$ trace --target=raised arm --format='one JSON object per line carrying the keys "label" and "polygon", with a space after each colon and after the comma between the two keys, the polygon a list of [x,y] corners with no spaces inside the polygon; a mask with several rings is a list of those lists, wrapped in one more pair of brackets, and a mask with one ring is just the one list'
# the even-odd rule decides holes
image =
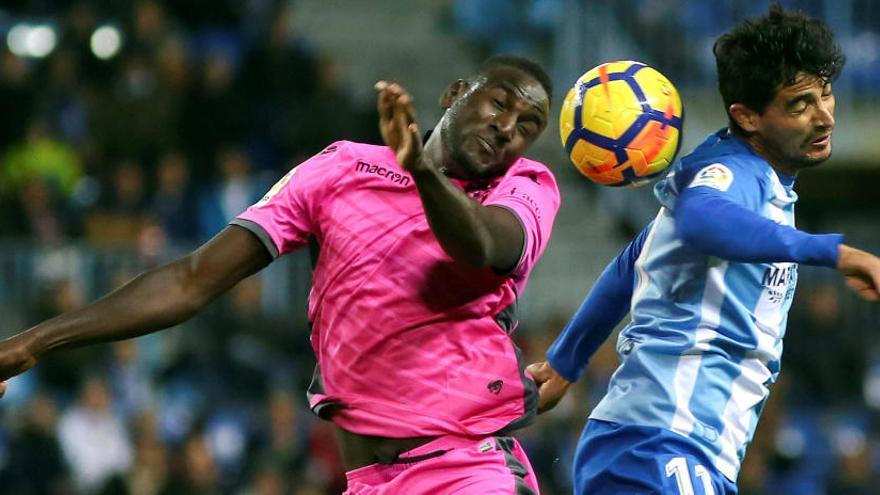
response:
{"label": "raised arm", "polygon": [[488,205],[484,206],[468,197],[462,190],[456,187],[433,166],[423,166],[412,171],[431,229],[446,253],[454,259],[476,266],[490,267],[499,272],[507,272],[513,269],[520,258],[525,240],[525,235],[522,225],[513,213],[505,208]]}
{"label": "raised arm", "polygon": [[0,342],[0,381],[29,370],[45,352],[52,350],[100,342],[128,339],[173,326],[190,318],[211,301],[243,279],[266,266],[271,259],[265,247],[253,234],[233,224],[191,254],[159,268],[143,273],[113,292],[83,308],[63,314],[39,324],[26,331]]}
{"label": "raised arm", "polygon": [[512,212],[502,207],[484,206],[470,198],[447,178],[436,165],[428,163],[423,156],[422,137],[415,122],[412,98],[400,85],[381,82],[375,86],[379,92],[378,105],[380,117],[380,127],[386,144],[396,151],[399,165],[411,173],[417,187],[431,229],[446,253],[455,260],[479,267],[490,267],[499,272],[506,272],[514,268],[519,260],[525,243],[525,233],[520,222]]}

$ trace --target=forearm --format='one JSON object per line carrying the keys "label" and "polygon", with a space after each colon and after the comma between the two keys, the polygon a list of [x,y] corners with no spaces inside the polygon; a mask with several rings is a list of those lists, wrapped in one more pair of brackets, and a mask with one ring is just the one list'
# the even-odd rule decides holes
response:
{"label": "forearm", "polygon": [[547,352],[548,361],[558,373],[571,382],[576,381],[582,373],[591,357],[607,339],[613,330],[629,312],[635,279],[635,266],[653,225],[649,225],[607,266],[591,289],[580,307]]}
{"label": "forearm", "polygon": [[41,323],[15,338],[26,339],[27,344],[36,357],[51,350],[94,343],[128,339],[173,326],[188,319],[208,302],[204,296],[200,297],[186,282],[189,277],[188,257],[153,271],[140,275],[113,292],[86,307],[66,313]]}
{"label": "forearm", "polygon": [[256,272],[271,261],[269,252],[255,235],[240,226],[229,226],[194,252],[179,260],[141,275],[103,298],[81,309],[58,316],[17,335],[0,342],[0,397],[5,389],[5,380],[32,368],[44,353],[57,349],[131,338],[172,326],[189,318],[209,302],[244,278]]}
{"label": "forearm", "polygon": [[710,195],[692,195],[679,201],[676,208],[676,230],[679,237],[684,243],[708,255],[736,262],[793,262],[811,265],[834,267],[837,263],[839,246],[843,237],[836,234],[816,235],[803,232],[777,223],[730,201]]}
{"label": "forearm", "polygon": [[619,259],[612,262],[605,270],[590,291],[580,307],[548,350],[547,355],[548,361],[558,373],[571,382],[577,381],[592,356],[607,339],[616,326],[628,314],[632,292],[632,279],[630,270],[620,270]]}
{"label": "forearm", "polygon": [[488,207],[481,205],[467,196],[462,190],[457,187],[433,166],[423,166],[412,172],[415,180],[430,227],[445,252],[454,259],[476,266],[489,266],[497,259],[498,243],[492,225],[491,212]]}

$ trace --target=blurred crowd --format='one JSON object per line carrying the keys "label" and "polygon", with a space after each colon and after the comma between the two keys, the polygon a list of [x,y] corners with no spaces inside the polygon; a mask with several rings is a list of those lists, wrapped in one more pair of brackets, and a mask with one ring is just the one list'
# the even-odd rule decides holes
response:
{"label": "blurred crowd", "polygon": [[[80,306],[138,273],[206,240],[259,198],[286,169],[339,138],[378,142],[377,118],[372,105],[360,106],[350,98],[339,66],[295,31],[295,4],[277,1],[157,1],[109,2],[97,1],[3,2],[0,24],[5,34],[21,24],[50,26],[54,34],[51,52],[40,57],[17,53],[10,34],[0,52],[0,238],[20,248],[3,260],[13,259],[33,297],[21,298],[17,307],[6,307],[5,333]],[[330,428],[306,412],[304,393],[313,365],[305,322],[265,315],[264,277],[246,281],[206,313],[178,328],[139,340],[48,357],[37,370],[16,380],[3,404],[0,441],[0,492],[20,494],[338,494],[345,482]],[[95,34],[102,26],[114,29],[122,39],[117,53],[108,55],[95,48]],[[308,272],[301,270],[301,292],[307,290]]]}
{"label": "blurred crowd", "polygon": [[[16,55],[12,41],[0,51],[0,106],[5,114],[0,126],[0,204],[3,209],[0,235],[30,237],[49,245],[80,237],[98,243],[131,243],[147,224],[156,225],[174,244],[207,240],[247,205],[253,203],[284,170],[342,136],[356,140],[379,140],[373,107],[361,108],[348,97],[338,64],[318,51],[294,30],[295,5],[278,1],[220,2],[142,0],[131,2],[34,2],[20,14],[14,9],[6,10],[5,23],[44,22],[53,30],[54,50],[41,58]],[[107,26],[121,37],[121,47],[110,59],[97,56],[95,30]]]}
{"label": "blurred crowd", "polygon": [[[54,48],[45,57],[20,56],[5,44],[0,50],[0,278],[0,303],[4,334],[79,307],[149,267],[168,260],[215,234],[234,216],[256,200],[284,170],[338,138],[379,142],[375,110],[350,98],[342,68],[295,30],[296,3],[273,0],[16,1],[0,7],[0,31],[24,22],[49,24],[58,36]],[[145,338],[50,355],[35,370],[15,379],[0,407],[0,494],[129,494],[319,495],[340,493],[345,480],[330,426],[307,411],[304,392],[314,366],[304,317],[310,267],[306,254],[298,252],[243,283],[188,323]],[[876,494],[880,472],[880,353],[877,343],[878,316],[841,293],[839,280],[805,270],[791,317],[781,380],[775,387],[739,481],[742,494]],[[518,435],[535,466],[546,495],[570,493],[570,469],[575,443],[591,406],[597,403],[616,364],[613,338],[597,353],[584,377],[559,406]],[[553,50],[550,34],[570,0],[449,1],[446,16],[453,30],[478,47],[474,60],[494,51],[545,53]],[[529,362],[538,361],[569,315],[561,315],[522,325],[516,337]],[[122,35],[118,54],[96,56],[94,32],[108,26]],[[636,9],[650,27],[657,1],[603,3],[605,10]],[[704,2],[682,2],[684,11],[710,7]],[[509,25],[519,25],[522,36],[510,37]],[[733,11],[732,2],[719,2],[714,8]]]}
{"label": "blurred crowd", "polygon": [[[454,28],[470,40],[481,53],[508,52],[526,53],[544,59],[553,57],[555,48],[562,51],[574,49],[580,56],[572,74],[563,69],[559,73],[572,80],[587,68],[581,67],[584,56],[608,52],[641,60],[674,75],[676,84],[710,87],[714,84],[715,66],[711,48],[717,35],[741,19],[766,13],[768,0],[708,1],[698,0],[619,0],[611,2],[584,0],[450,0],[450,14]],[[835,31],[848,56],[848,66],[842,78],[850,89],[876,97],[880,91],[875,83],[880,76],[880,11],[873,0],[782,0],[785,6],[825,19]],[[555,35],[566,31],[565,42]],[[608,42],[618,46],[609,48]]]}

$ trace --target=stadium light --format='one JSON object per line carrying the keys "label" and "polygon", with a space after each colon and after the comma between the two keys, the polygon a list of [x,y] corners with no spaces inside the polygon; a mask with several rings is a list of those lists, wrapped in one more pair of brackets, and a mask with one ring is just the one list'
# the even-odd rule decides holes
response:
{"label": "stadium light", "polygon": [[17,24],[10,29],[7,35],[7,44],[10,51],[17,56],[24,57],[28,55],[27,39],[32,27],[27,24]]}
{"label": "stadium light", "polygon": [[17,56],[21,57],[42,58],[47,56],[55,49],[58,39],[57,33],[50,25],[44,24],[33,25],[25,23],[20,23],[12,27],[7,34],[6,42],[11,52]]}
{"label": "stadium light", "polygon": [[102,60],[108,60],[114,57],[119,51],[122,45],[122,37],[119,29],[110,25],[104,25],[97,28],[93,33],[90,40],[90,46],[93,54],[98,58]]}
{"label": "stadium light", "polygon": [[26,43],[28,51],[28,55],[35,58],[43,58],[50,54],[56,46],[57,42],[57,36],[54,30],[49,25],[37,25],[30,30],[27,36]]}

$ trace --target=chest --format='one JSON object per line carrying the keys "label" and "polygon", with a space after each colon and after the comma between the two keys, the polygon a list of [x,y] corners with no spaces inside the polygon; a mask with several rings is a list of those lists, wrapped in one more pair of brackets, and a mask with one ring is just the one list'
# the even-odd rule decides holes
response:
{"label": "chest", "polygon": [[[323,248],[329,248],[338,252],[378,253],[383,255],[395,250],[422,250],[424,254],[433,253],[441,249],[431,231],[428,216],[414,180],[410,174],[395,167],[358,160],[350,173],[343,177],[321,202],[319,208],[320,242]],[[451,180],[456,194],[463,194],[480,203],[484,203],[495,189],[498,181],[480,184],[469,184]],[[445,211],[434,208],[432,215],[444,215]]]}

